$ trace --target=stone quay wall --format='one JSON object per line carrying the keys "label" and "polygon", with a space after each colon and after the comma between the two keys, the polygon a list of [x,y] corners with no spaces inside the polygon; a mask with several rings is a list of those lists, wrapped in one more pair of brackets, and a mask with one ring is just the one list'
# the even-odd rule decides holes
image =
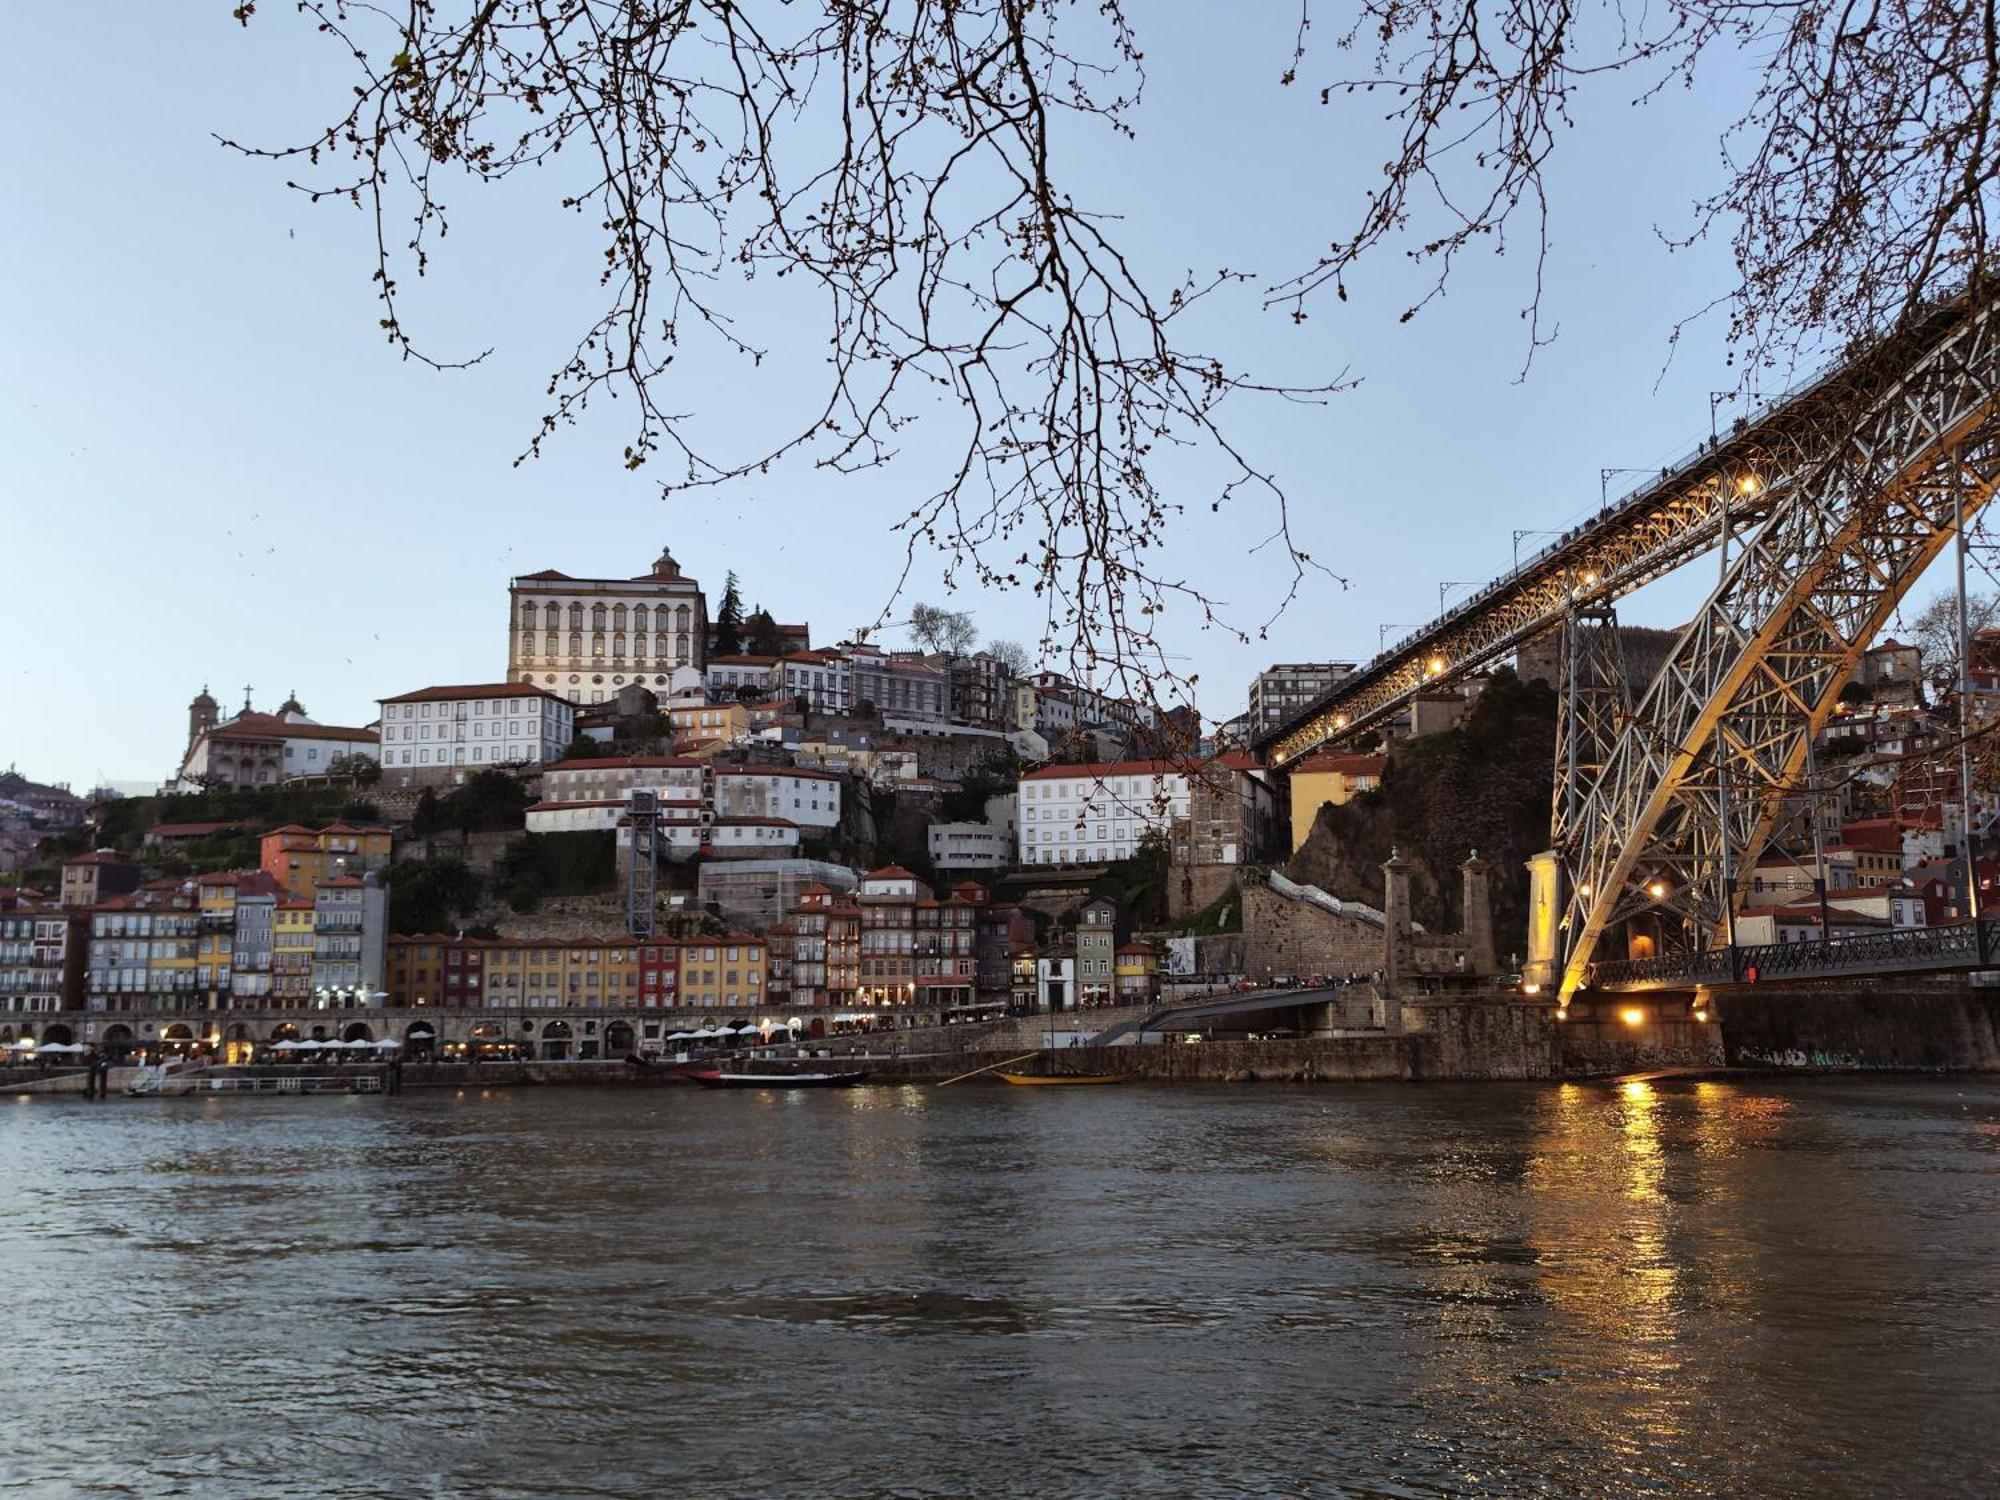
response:
{"label": "stone quay wall", "polygon": [[1719,1019],[1728,1063],[1740,1066],[1823,1070],[2000,1071],[2000,987],[1967,985],[1962,981],[1925,981],[1876,982],[1864,988],[1856,983],[1745,988],[1720,992],[1712,1001]]}

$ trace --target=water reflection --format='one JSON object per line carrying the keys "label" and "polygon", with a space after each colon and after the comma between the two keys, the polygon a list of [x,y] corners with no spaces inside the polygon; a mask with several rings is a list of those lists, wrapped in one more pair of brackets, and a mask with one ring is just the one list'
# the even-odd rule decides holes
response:
{"label": "water reflection", "polygon": [[1816,1495],[1983,1492],[2000,1303],[1990,1252],[2000,1233],[2000,1089],[1958,1084],[1670,1084],[1038,1093],[982,1087],[805,1094],[475,1092],[371,1101],[38,1102],[0,1114],[15,1364],[0,1492],[117,1486],[263,1495],[788,1493],[1221,1493]]}

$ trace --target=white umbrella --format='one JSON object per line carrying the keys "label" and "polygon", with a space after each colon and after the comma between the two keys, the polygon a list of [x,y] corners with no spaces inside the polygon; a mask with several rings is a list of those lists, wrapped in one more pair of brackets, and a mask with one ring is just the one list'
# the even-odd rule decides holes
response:
{"label": "white umbrella", "polygon": [[385,1038],[372,1045],[382,1049],[396,1049],[403,1045],[399,1040],[392,1038]]}
{"label": "white umbrella", "polygon": [[294,1051],[299,1050],[305,1045],[297,1040],[286,1039],[277,1042],[272,1049],[276,1051]]}
{"label": "white umbrella", "polygon": [[676,1041],[689,1039],[698,1034],[683,1030],[671,1033],[664,1039],[668,1041]]}
{"label": "white umbrella", "polygon": [[318,1050],[329,1044],[316,1039],[305,1039],[296,1044],[299,1050]]}

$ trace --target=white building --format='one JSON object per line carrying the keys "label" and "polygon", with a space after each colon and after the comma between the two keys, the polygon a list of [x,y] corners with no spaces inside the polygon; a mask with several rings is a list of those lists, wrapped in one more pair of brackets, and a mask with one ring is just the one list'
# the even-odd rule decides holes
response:
{"label": "white building", "polygon": [[510,620],[507,674],[510,681],[535,684],[576,703],[604,703],[627,685],[642,685],[656,692],[672,689],[677,668],[700,668],[705,658],[708,623],[704,596],[697,581],[685,577],[666,549],[647,574],[621,579],[576,578],[551,568],[510,580]]}
{"label": "white building", "polygon": [[1188,776],[1172,761],[1132,761],[1099,764],[1051,765],[1023,775],[1019,787],[1018,863],[1063,865],[1095,863],[1131,857],[1149,832],[1167,837],[1174,822],[1189,816]]}
{"label": "white building", "polygon": [[707,796],[704,764],[698,760],[661,756],[632,756],[560,761],[543,772],[542,799],[526,810],[526,829],[532,833],[614,830],[629,811],[631,793],[637,788],[655,791],[663,818],[672,823],[698,822]]}
{"label": "white building", "polygon": [[378,759],[379,745],[376,729],[321,724],[308,716],[294,696],[273,713],[254,712],[247,700],[241,713],[221,721],[215,702],[204,690],[190,706],[190,738],[180,768],[169,789],[194,789],[211,785],[272,786],[290,778],[323,774],[336,762],[354,756]]}
{"label": "white building", "polygon": [[713,808],[717,821],[750,818],[782,819],[808,830],[836,827],[840,821],[841,778],[833,773],[791,766],[716,766],[713,771]]}
{"label": "white building", "polygon": [[782,658],[744,654],[711,658],[704,670],[704,684],[710,701],[735,701],[742,697],[742,689],[749,688],[758,696],[770,696],[780,691],[783,679]]}
{"label": "white building", "polygon": [[984,820],[932,824],[927,831],[929,853],[933,866],[940,870],[996,870],[1008,867],[1014,859],[1017,843],[1016,798],[1010,794],[987,798]]}
{"label": "white building", "polygon": [[1254,678],[1250,686],[1248,715],[1250,734],[1260,735],[1275,729],[1297,716],[1354,671],[1354,662],[1323,662],[1319,663],[1275,663]]}
{"label": "white building", "polygon": [[381,761],[389,784],[462,779],[467,772],[494,767],[518,767],[559,761],[574,737],[575,710],[570,701],[524,683],[491,684],[436,686],[380,700]]}
{"label": "white building", "polygon": [[797,852],[802,832],[798,825],[783,818],[743,817],[739,818],[716,818],[707,831],[707,852],[717,857],[762,858],[785,858]]}
{"label": "white building", "polygon": [[805,698],[814,712],[846,714],[853,701],[853,676],[851,664],[845,656],[833,651],[809,651],[790,654],[782,660],[783,690],[792,699]]}

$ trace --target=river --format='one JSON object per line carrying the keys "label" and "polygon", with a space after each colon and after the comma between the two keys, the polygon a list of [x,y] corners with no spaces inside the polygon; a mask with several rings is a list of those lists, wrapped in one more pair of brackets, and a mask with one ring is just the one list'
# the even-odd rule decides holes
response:
{"label": "river", "polygon": [[1884,1079],[1611,1084],[1027,1090],[988,1086],[781,1095],[531,1089],[334,1099],[0,1100],[0,1254],[8,1329],[0,1424],[0,1493],[290,1496],[778,1494],[1943,1496],[2000,1492],[2000,1082]]}

